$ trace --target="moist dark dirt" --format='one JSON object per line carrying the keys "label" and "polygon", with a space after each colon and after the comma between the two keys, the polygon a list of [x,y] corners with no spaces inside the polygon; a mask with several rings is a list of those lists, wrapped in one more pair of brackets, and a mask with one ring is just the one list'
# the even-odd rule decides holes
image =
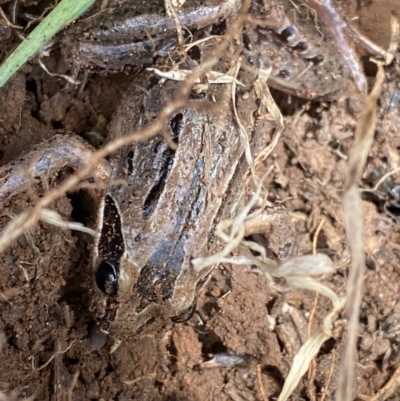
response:
{"label": "moist dark dirt", "polygon": [[[41,223],[19,238],[0,258],[0,399],[73,400],[263,400],[263,392],[270,401],[278,396],[297,352],[308,336],[308,325],[312,333],[331,308],[330,302],[307,291],[277,292],[271,289],[263,276],[245,266],[219,265],[199,294],[197,311],[188,322],[176,324],[161,318],[156,319],[112,353],[113,339],[100,337],[93,329],[94,320],[89,307],[93,281],[90,256],[92,241],[90,236]],[[274,93],[285,118],[285,130],[263,169],[275,164],[274,172],[267,180],[270,202],[276,206],[270,232],[262,233],[271,252],[281,258],[312,253],[312,242],[318,225],[324,220],[317,242],[317,251],[330,255],[338,271],[324,283],[339,294],[344,296],[350,258],[342,221],[341,198],[347,155],[352,142],[356,121],[347,110],[346,102],[308,103]],[[87,134],[93,130],[102,135],[107,135],[107,125],[131,79],[129,74],[91,75],[82,93],[62,79],[49,76],[33,58],[0,92],[0,152],[2,165],[8,163],[42,141],[60,132],[71,132],[83,137],[99,148],[100,140]],[[365,243],[367,266],[359,332],[357,382],[354,386],[358,399],[368,399],[386,384],[400,363],[399,243],[400,231],[397,221],[400,210],[398,175],[392,175],[379,189],[364,193]],[[379,108],[379,120],[375,139],[361,186],[371,189],[381,176],[399,166],[399,105],[392,103],[398,71],[390,66]],[[313,380],[303,379],[291,399],[333,399],[343,344],[343,334],[346,323],[343,316],[335,323],[334,338],[324,344],[315,361]],[[363,3],[349,2],[344,10],[349,16],[360,15],[359,25],[367,33],[382,32],[389,37],[387,11],[398,8],[394,0],[391,9],[386,2],[376,0]],[[70,172],[64,169],[49,181],[11,199],[0,212],[0,223],[2,227],[18,214],[32,206],[48,187],[56,187]],[[66,220],[93,221],[96,214],[87,198],[80,193],[70,193],[50,205]],[[71,73],[56,49],[44,61],[49,70],[62,74]],[[19,42],[13,33],[0,43],[4,50],[1,59]],[[32,13],[36,6],[26,1],[25,6]],[[400,390],[396,390],[391,399],[399,399]],[[233,356],[240,361],[230,365]],[[265,144],[272,138],[266,133]],[[8,2],[0,0],[5,10]],[[314,314],[309,325],[311,310]]]}

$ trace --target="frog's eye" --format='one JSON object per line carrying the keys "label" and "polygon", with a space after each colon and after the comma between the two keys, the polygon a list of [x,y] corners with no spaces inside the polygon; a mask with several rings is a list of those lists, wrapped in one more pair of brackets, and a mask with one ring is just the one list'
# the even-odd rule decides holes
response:
{"label": "frog's eye", "polygon": [[95,280],[98,287],[102,292],[110,296],[114,296],[117,294],[118,286],[118,276],[117,261],[115,260],[102,261],[98,268],[95,276]]}

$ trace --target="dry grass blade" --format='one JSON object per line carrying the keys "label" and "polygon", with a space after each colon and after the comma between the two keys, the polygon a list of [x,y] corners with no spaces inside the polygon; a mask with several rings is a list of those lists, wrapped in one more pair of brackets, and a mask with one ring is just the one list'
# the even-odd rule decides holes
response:
{"label": "dry grass blade", "polygon": [[295,389],[303,375],[306,374],[313,359],[316,356],[324,342],[332,337],[333,324],[336,319],[337,315],[344,306],[345,299],[337,296],[332,290],[310,277],[305,277],[294,280],[286,278],[289,286],[316,291],[332,300],[333,306],[332,311],[323,319],[323,323],[318,329],[302,346],[295,356],[289,373],[285,381],[284,386],[280,395],[277,401],[284,401],[288,399]]}
{"label": "dry grass blade", "polygon": [[333,322],[342,305],[337,305],[332,311],[332,312],[325,317],[322,327],[311,337],[303,345],[295,356],[289,373],[285,381],[284,387],[277,401],[283,401],[288,399],[297,386],[302,376],[307,372],[310,362],[317,354],[323,343],[327,340],[332,337],[332,332]]}
{"label": "dry grass blade", "polygon": [[165,7],[167,15],[168,15],[174,19],[176,26],[177,36],[179,45],[183,50],[184,44],[183,29],[184,29],[181,23],[180,22],[176,11],[175,8],[179,8],[183,3],[179,5],[177,3],[170,0],[164,0]]}
{"label": "dry grass blade", "polygon": [[[210,84],[221,84],[234,83],[241,86],[245,86],[245,85],[232,76],[216,71],[205,71],[205,77]],[[178,81],[184,81],[187,76],[191,74],[190,70],[177,69],[168,71],[162,71],[156,68],[150,67],[146,70],[152,72],[159,77],[173,80]],[[195,83],[200,83],[202,79],[198,78]]]}
{"label": "dry grass blade", "polygon": [[84,226],[83,224],[75,222],[65,221],[62,218],[58,213],[49,209],[42,209],[40,213],[40,219],[45,222],[52,225],[59,227],[63,229],[69,229],[84,232],[90,235],[95,236],[96,234],[94,230]]}
{"label": "dry grass blade", "polygon": [[[245,235],[245,227],[244,223],[252,207],[256,204],[261,192],[263,182],[270,171],[268,171],[261,180],[261,183],[259,184],[255,193],[248,204],[238,214],[234,219],[227,219],[220,222],[216,228],[215,234],[223,240],[226,244],[223,250],[213,255],[194,259],[192,262],[195,272],[200,272],[206,268],[222,262],[231,262],[227,257],[232,251],[238,248]],[[230,227],[231,231],[229,235],[224,232]]]}
{"label": "dry grass blade", "polygon": [[391,38],[388,51],[386,52],[391,55],[392,55],[391,59],[390,56],[386,62],[386,66],[387,65],[392,61],[393,57],[393,56],[396,52],[399,44],[400,38],[400,27],[398,19],[396,18],[392,15],[391,18]]}
{"label": "dry grass blade", "polygon": [[274,135],[271,144],[264,149],[257,157],[254,162],[255,166],[256,167],[265,160],[271,153],[277,144],[284,127],[283,121],[283,117],[270,92],[266,81],[265,70],[256,81],[254,85],[255,92],[261,100],[264,105],[273,118],[277,125],[275,129]]}
{"label": "dry grass blade", "polygon": [[76,371],[73,376],[72,380],[67,392],[67,401],[72,401],[73,399],[73,391],[77,384],[78,376],[79,378],[80,372],[78,371]]}
{"label": "dry grass blade", "polygon": [[349,401],[353,399],[354,371],[356,355],[356,347],[361,299],[362,295],[362,286],[365,269],[365,258],[363,250],[363,221],[361,199],[358,185],[373,139],[376,124],[377,100],[380,96],[381,88],[385,75],[382,65],[378,64],[378,71],[375,84],[365,103],[364,109],[359,119],[355,136],[355,140],[349,156],[348,173],[345,183],[345,190],[343,198],[343,207],[344,221],[347,238],[351,249],[352,259],[347,288],[346,314],[349,318],[347,337],[345,347],[345,351],[341,361],[341,367],[338,380],[338,386],[336,396],[336,401]]}
{"label": "dry grass blade", "polygon": [[[244,145],[246,161],[247,161],[249,168],[253,177],[256,177],[253,159],[250,146],[249,140],[249,136],[245,128],[241,122],[237,111],[236,100],[236,82],[234,82],[232,86],[232,102],[235,118],[239,128],[239,131],[243,145]],[[241,66],[239,61],[236,66],[235,76],[236,78]]]}

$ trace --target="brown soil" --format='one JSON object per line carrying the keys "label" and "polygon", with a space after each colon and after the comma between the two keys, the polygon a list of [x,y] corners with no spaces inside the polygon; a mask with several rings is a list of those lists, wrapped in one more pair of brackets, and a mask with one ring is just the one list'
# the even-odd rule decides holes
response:
{"label": "brown soil", "polygon": [[[331,308],[330,302],[321,297],[316,301],[314,293],[300,290],[281,294],[270,289],[264,277],[244,267],[219,266],[199,295],[197,313],[187,323],[177,324],[159,318],[110,354],[111,338],[104,345],[91,328],[94,322],[89,308],[92,279],[90,272],[91,237],[41,223],[15,242],[0,258],[0,399],[14,400],[34,396],[36,400],[68,400],[68,390],[72,400],[264,400],[260,387],[270,401],[278,396],[296,353],[307,337],[307,320],[317,301],[311,332]],[[325,219],[318,238],[317,251],[328,254],[334,261],[338,272],[325,283],[340,295],[344,295],[350,256],[342,221],[341,197],[346,165],[345,157],[351,145],[356,121],[346,110],[345,102],[311,104],[277,95],[281,109],[286,112],[284,132],[269,161],[277,166],[270,181],[270,201],[283,204],[288,217],[283,228],[272,234],[278,244],[274,252],[283,255],[312,253],[312,240],[318,224]],[[396,196],[400,180],[395,174],[388,180],[385,191],[366,194],[363,205],[367,262],[359,335],[356,393],[360,399],[368,399],[387,383],[400,363],[399,247],[397,243],[400,233],[395,217],[400,214]],[[131,77],[124,73],[106,76],[92,75],[82,94],[64,80],[48,76],[34,59],[17,74],[0,92],[0,145],[1,163],[6,164],[34,145],[58,132],[72,132],[83,136],[104,119],[109,122]],[[362,185],[372,187],[376,181],[373,172],[381,175],[399,166],[399,106],[388,112],[395,84],[396,72],[393,66],[387,70],[388,78],[380,103],[378,127]],[[313,381],[303,378],[291,399],[333,399],[343,342],[344,319],[335,323],[334,338],[323,345],[315,361]],[[388,22],[381,11],[390,9],[384,0],[350,2],[347,13],[361,15],[360,24],[367,32],[387,32]],[[63,170],[50,182],[12,199],[0,213],[1,228],[14,216],[32,206],[47,186],[57,186],[69,172]],[[59,199],[50,206],[68,220],[89,221],[95,213],[80,192]],[[44,60],[49,70],[62,74],[70,72],[56,50]],[[221,359],[226,353],[241,357],[241,363],[231,366],[215,366],[209,361],[213,355]],[[19,41],[12,35],[0,43],[7,52]],[[400,397],[398,389],[391,399]],[[0,0],[0,4],[9,5],[7,0]],[[34,4],[27,9],[33,13]]]}

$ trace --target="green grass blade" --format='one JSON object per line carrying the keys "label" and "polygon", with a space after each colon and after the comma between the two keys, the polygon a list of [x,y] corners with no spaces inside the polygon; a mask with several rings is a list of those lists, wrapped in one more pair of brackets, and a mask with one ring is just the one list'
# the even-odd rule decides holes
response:
{"label": "green grass blade", "polygon": [[69,23],[76,19],[90,7],[96,0],[62,0],[46,17],[15,50],[6,60],[0,68],[0,88],[4,85],[17,70],[39,50],[58,32]]}

